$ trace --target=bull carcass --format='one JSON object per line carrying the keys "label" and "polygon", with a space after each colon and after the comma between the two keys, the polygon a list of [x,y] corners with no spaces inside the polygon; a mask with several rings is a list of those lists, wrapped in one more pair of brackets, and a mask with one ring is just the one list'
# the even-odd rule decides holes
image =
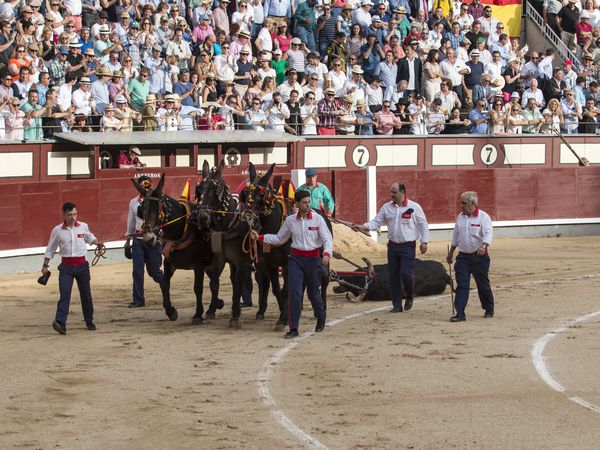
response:
{"label": "bull carcass", "polygon": [[[353,263],[358,268],[358,272],[334,273],[331,279],[338,282],[339,286],[334,287],[334,293],[340,293],[347,292],[346,297],[351,301],[389,301],[391,298],[388,269],[388,264],[371,265],[366,258],[362,258],[368,265],[363,268]],[[415,296],[426,296],[444,293],[447,285],[452,285],[452,280],[442,263],[431,260],[422,260],[415,258]],[[338,254],[339,258],[346,260]]]}

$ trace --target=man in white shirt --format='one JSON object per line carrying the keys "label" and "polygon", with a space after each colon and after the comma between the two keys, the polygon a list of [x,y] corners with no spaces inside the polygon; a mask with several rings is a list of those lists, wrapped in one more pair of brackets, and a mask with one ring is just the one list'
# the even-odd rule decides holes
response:
{"label": "man in white shirt", "polygon": [[58,90],[57,97],[57,104],[62,112],[66,112],[70,108],[72,104],[72,90],[74,83],[75,85],[76,77],[73,73],[68,73],[65,77],[65,83],[60,86]]}
{"label": "man in white shirt", "polygon": [[278,92],[274,92],[271,104],[265,111],[269,124],[269,129],[276,131],[285,131],[284,127],[286,118],[287,120],[290,116],[290,112],[288,106],[284,103],[283,103],[281,94]]}
{"label": "man in white shirt", "polygon": [[93,305],[90,286],[90,278],[89,265],[85,258],[87,251],[86,244],[95,245],[99,251],[105,247],[92,233],[86,223],[77,221],[77,209],[74,203],[68,202],[63,205],[64,222],[56,226],[52,231],[44,256],[44,261],[41,271],[46,280],[49,275],[49,263],[58,248],[62,259],[59,269],[59,284],[60,298],[58,302],[53,328],[56,332],[62,335],[66,334],[66,326],[73,283],[76,279],[79,290],[83,313],[87,329],[91,331],[96,330],[93,320]]}
{"label": "man in white shirt", "polygon": [[370,0],[362,0],[359,8],[355,9],[352,14],[352,25],[356,24],[360,25],[363,32],[366,32],[371,25],[372,19],[370,12],[370,8],[374,5]]}
{"label": "man in white shirt", "polygon": [[449,48],[446,52],[447,58],[439,64],[441,70],[445,78],[448,78],[452,83],[452,90],[462,99],[462,90],[463,78],[465,74],[469,74],[471,70],[463,61],[456,59],[455,54],[455,49]]}
{"label": "man in white shirt", "polygon": [[97,115],[94,98],[91,92],[91,82],[89,77],[82,77],[80,81],[80,86],[72,95],[72,103],[75,108],[75,114],[82,114],[89,118],[92,114]]}
{"label": "man in white shirt", "polygon": [[537,79],[532,79],[530,82],[530,88],[524,90],[521,101],[521,104],[524,109],[527,106],[529,98],[534,98],[536,102],[536,106],[539,110],[545,106],[545,102],[544,98],[543,93],[538,87],[538,83]]}
{"label": "man in white shirt", "polygon": [[297,80],[298,78],[296,69],[290,68],[287,72],[287,79],[285,82],[278,86],[278,90],[281,94],[282,101],[285,102],[289,101],[291,91],[295,90],[302,94],[302,88],[300,84]]}
{"label": "man in white shirt", "polygon": [[539,72],[538,65],[540,61],[540,56],[538,52],[532,52],[530,56],[530,61],[524,64],[521,70],[521,76],[526,87],[530,87],[531,80],[539,78]]}
{"label": "man in white shirt", "polygon": [[[285,244],[291,238],[291,253],[288,260],[289,312],[289,326],[290,330],[284,337],[293,338],[299,336],[298,327],[302,308],[303,288],[304,284],[317,321],[315,332],[324,331],[326,318],[321,292],[321,277],[327,273],[327,267],[332,251],[333,240],[325,221],[322,216],[311,209],[310,204],[310,193],[305,190],[298,190],[294,198],[299,213],[288,216],[277,234],[258,235],[255,231],[251,231],[252,238],[271,245],[279,246]],[[320,251],[323,246],[323,256],[321,260]]]}
{"label": "man in white shirt", "polygon": [[468,300],[471,274],[475,279],[481,305],[485,312],[484,318],[492,318],[494,314],[494,298],[490,285],[488,275],[490,263],[488,248],[493,239],[492,221],[489,215],[478,208],[478,198],[476,192],[469,191],[462,193],[460,201],[462,213],[458,215],[454,228],[450,249],[447,258],[449,265],[453,260],[453,255],[456,248],[460,249],[454,266],[457,285],[455,302],[456,314],[450,318],[450,322],[461,322],[466,320],[465,310]]}
{"label": "man in white shirt", "polygon": [[485,72],[489,74],[492,78],[492,79],[502,74],[502,59],[500,53],[496,51],[492,53],[492,62],[486,64],[485,68]]}
{"label": "man in white shirt", "polygon": [[152,189],[152,184],[151,180],[148,176],[142,175],[137,181],[136,188],[140,194],[131,199],[128,210],[127,229],[126,233],[127,241],[126,248],[131,240],[131,257],[133,265],[132,278],[133,276],[133,286],[132,301],[128,307],[131,308],[145,307],[144,286],[144,265],[148,273],[156,283],[160,284],[163,279],[163,273],[160,269],[162,262],[162,248],[160,244],[151,245],[144,243],[141,234],[143,224],[143,220],[138,216],[138,210],[141,206],[148,190]]}
{"label": "man in white shirt", "polygon": [[[392,308],[389,312],[396,313],[410,310],[413,304],[414,292],[414,262],[416,254],[416,241],[420,239],[420,254],[426,253],[429,239],[428,222],[421,206],[417,203],[407,198],[405,185],[395,181],[390,187],[391,201],[384,204],[377,215],[370,221],[362,225],[353,225],[357,231],[374,231],[384,225],[388,226],[388,250],[387,254],[390,288],[392,295]],[[403,309],[402,298],[406,291],[406,300]]]}
{"label": "man in white shirt", "polygon": [[264,51],[268,52],[272,52],[273,48],[273,42],[271,34],[274,30],[275,21],[268,17],[265,21],[263,28],[259,32],[255,42],[256,47],[259,52]]}

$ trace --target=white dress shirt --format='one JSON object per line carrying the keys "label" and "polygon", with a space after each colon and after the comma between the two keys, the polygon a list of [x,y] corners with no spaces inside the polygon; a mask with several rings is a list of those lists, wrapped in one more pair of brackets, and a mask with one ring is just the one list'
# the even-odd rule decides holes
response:
{"label": "white dress shirt", "polygon": [[92,108],[95,107],[95,103],[94,98],[90,90],[86,92],[81,89],[78,89],[72,93],[72,103],[75,107],[75,114],[82,114],[88,116],[92,115]]}
{"label": "white dress shirt", "polygon": [[138,215],[138,209],[142,203],[142,200],[140,196],[136,196],[131,200],[129,204],[127,224],[127,230],[125,235],[128,237],[134,236],[137,232],[141,231],[143,225],[143,221]]}
{"label": "white dress shirt", "polygon": [[472,215],[469,216],[462,213],[457,217],[451,241],[451,246],[459,248],[460,252],[469,253],[475,253],[484,243],[488,245],[492,245],[493,235],[492,222],[490,216],[482,210],[477,208]]}
{"label": "white dress shirt", "polygon": [[397,204],[391,201],[384,204],[377,215],[370,221],[363,225],[372,231],[376,230],[383,225],[387,225],[388,229],[388,240],[395,243],[402,243],[415,241],[420,238],[421,243],[429,243],[428,223],[422,208],[419,204],[406,198],[401,204]]}
{"label": "white dress shirt", "polygon": [[323,255],[331,256],[333,239],[323,217],[312,209],[308,214],[306,219],[303,219],[299,213],[288,216],[277,234],[260,235],[258,240],[269,244],[277,246],[285,244],[291,237],[292,241],[291,247],[302,252],[311,252],[324,246],[324,251]]}
{"label": "white dress shirt", "polygon": [[56,102],[62,112],[67,111],[72,103],[72,84],[68,83],[63,83],[59,88],[57,94],[57,100]]}
{"label": "white dress shirt", "polygon": [[91,232],[87,224],[83,222],[76,221],[70,229],[64,222],[56,226],[52,231],[45,254],[45,258],[52,259],[57,249],[62,257],[82,257],[86,255],[87,251],[86,243],[90,244],[97,239]]}

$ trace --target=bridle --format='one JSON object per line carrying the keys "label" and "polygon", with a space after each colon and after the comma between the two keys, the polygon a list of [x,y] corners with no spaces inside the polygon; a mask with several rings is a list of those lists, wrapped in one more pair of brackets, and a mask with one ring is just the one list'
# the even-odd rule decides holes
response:
{"label": "bridle", "polygon": [[[252,183],[244,188],[245,194],[245,204],[251,209],[260,215],[267,216],[271,214],[275,207],[277,200],[270,187]],[[255,196],[262,200],[262,207],[258,206],[259,202],[255,200]]]}

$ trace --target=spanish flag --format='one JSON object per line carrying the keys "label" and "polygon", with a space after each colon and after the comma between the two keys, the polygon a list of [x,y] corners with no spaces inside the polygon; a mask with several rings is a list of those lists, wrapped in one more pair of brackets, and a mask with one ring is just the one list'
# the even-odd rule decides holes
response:
{"label": "spanish flag", "polygon": [[[482,5],[490,5],[492,8],[492,17],[503,23],[505,26],[505,32],[511,37],[519,37],[521,33],[522,12],[523,8],[522,4],[523,0],[481,0]],[[525,43],[521,43],[522,46]]]}
{"label": "spanish flag", "polygon": [[180,197],[180,201],[185,201],[190,202],[191,200],[191,196],[190,187],[191,183],[190,178],[188,178],[185,184],[182,192]]}

